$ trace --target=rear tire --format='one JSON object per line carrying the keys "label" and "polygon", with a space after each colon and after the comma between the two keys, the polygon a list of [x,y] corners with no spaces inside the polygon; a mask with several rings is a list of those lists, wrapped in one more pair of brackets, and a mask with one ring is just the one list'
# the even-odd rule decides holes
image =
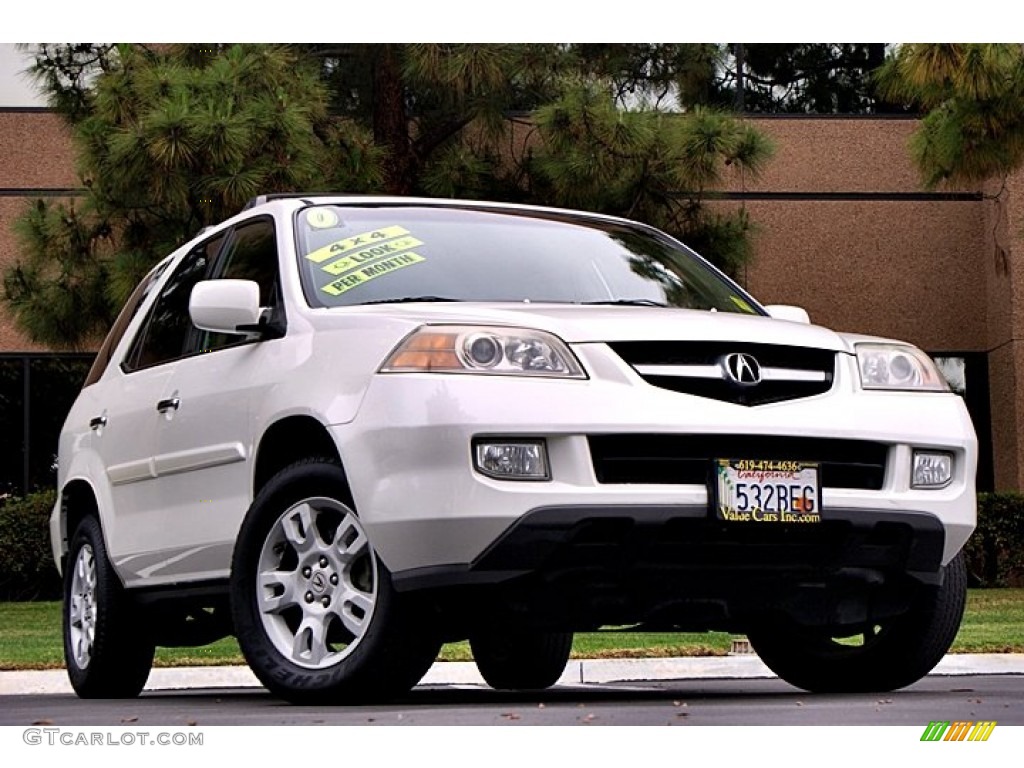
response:
{"label": "rear tire", "polygon": [[518,630],[503,631],[495,629],[481,632],[470,637],[470,646],[479,671],[489,686],[501,690],[536,690],[545,689],[555,684],[564,671],[571,652],[573,633]]}
{"label": "rear tire", "polygon": [[69,679],[78,696],[85,699],[132,698],[139,694],[147,681],[153,662],[155,646],[147,632],[142,614],[135,611],[108,559],[100,525],[96,518],[91,516],[83,519],[72,536],[64,579],[63,634],[65,660]]}
{"label": "rear tire", "polygon": [[839,643],[824,631],[816,631],[791,624],[762,625],[747,632],[751,645],[768,667],[784,680],[797,687],[814,692],[884,692],[911,685],[929,673],[947,652],[956,637],[965,607],[967,578],[964,558],[961,552],[944,569],[944,579],[939,587],[924,587],[907,613],[870,628],[863,635],[861,645]]}

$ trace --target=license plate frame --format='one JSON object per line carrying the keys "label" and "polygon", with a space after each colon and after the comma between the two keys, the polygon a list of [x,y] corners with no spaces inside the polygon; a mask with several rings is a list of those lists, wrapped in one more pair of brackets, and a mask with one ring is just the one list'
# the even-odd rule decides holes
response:
{"label": "license plate frame", "polygon": [[821,463],[812,461],[748,458],[721,458],[713,460],[711,487],[709,495],[713,502],[713,517],[722,522],[753,525],[813,525],[821,523]]}

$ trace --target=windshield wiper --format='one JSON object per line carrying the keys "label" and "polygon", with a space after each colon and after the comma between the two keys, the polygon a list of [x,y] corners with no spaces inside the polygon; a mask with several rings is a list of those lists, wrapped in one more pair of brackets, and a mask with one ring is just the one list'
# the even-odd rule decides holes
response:
{"label": "windshield wiper", "polygon": [[669,307],[669,305],[649,299],[639,299],[629,299],[607,300],[580,302],[578,303],[582,305],[611,305],[634,306]]}
{"label": "windshield wiper", "polygon": [[458,302],[460,299],[436,296],[409,296],[407,297],[400,297],[361,302],[353,306],[361,306],[378,304],[399,303],[430,302]]}

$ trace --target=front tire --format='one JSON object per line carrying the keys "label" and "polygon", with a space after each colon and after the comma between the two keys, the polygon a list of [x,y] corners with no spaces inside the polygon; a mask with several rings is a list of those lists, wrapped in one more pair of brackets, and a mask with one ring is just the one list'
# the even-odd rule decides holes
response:
{"label": "front tire", "polygon": [[478,670],[486,682],[493,688],[501,690],[538,690],[548,688],[555,684],[562,674],[569,659],[574,633],[531,630],[489,629],[470,636],[470,645]]}
{"label": "front tire", "polygon": [[83,519],[72,536],[64,579],[63,628],[64,651],[67,671],[72,686],[79,697],[87,699],[134,698],[142,691],[151,670],[155,649],[153,641],[148,637],[144,623],[135,615],[124,589],[109,562],[99,522],[92,516]]}
{"label": "front tire", "polygon": [[945,568],[942,586],[923,588],[911,607],[905,614],[868,628],[861,637],[859,645],[838,642],[826,633],[792,625],[763,625],[750,631],[748,636],[752,646],[767,666],[784,680],[797,687],[813,692],[885,692],[911,685],[929,673],[947,652],[956,637],[965,607],[967,578],[964,558],[961,552]]}
{"label": "front tire", "polygon": [[382,701],[407,692],[423,677],[442,645],[414,601],[395,592],[388,569],[378,558],[359,518],[352,508],[344,472],[331,462],[307,460],[284,469],[261,490],[243,522],[233,557],[231,581],[232,611],[238,641],[245,658],[261,682],[275,694],[294,703],[330,703]]}

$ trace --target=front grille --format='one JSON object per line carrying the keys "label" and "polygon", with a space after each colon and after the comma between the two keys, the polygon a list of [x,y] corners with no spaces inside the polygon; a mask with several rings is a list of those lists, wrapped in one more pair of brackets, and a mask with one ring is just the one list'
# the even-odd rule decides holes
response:
{"label": "front grille", "polygon": [[[650,385],[682,393],[749,406],[762,405],[821,394],[830,390],[834,379],[836,353],[828,350],[766,344],[723,342],[618,342],[609,344],[610,348],[637,371]],[[752,356],[764,372],[777,374],[777,378],[769,378],[753,385],[740,385],[727,379],[722,361],[733,352]],[[656,373],[643,370],[654,366],[678,368],[675,372]]]}
{"label": "front grille", "polygon": [[883,487],[888,447],[883,444],[866,441],[813,438],[737,435],[674,435],[625,434],[621,435],[592,435],[587,437],[597,481],[604,484],[707,484],[714,459],[739,458],[812,461],[819,462],[822,487],[879,490]]}

